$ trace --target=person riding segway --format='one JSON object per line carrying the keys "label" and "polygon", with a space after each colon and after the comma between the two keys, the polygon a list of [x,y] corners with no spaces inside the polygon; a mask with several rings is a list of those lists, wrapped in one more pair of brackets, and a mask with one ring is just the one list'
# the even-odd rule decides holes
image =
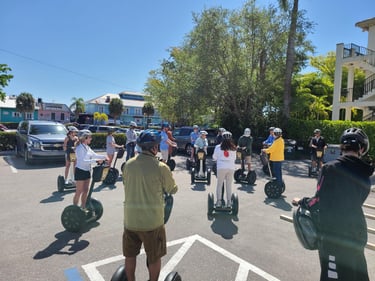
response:
{"label": "person riding segway", "polygon": [[206,138],[207,134],[208,133],[204,130],[200,132],[200,137],[195,141],[194,148],[195,152],[196,150],[195,159],[196,165],[191,170],[191,182],[192,184],[197,181],[202,181],[206,182],[209,186],[211,182],[211,169],[206,167],[206,163],[207,153],[208,142]]}
{"label": "person riding segway", "polygon": [[318,175],[323,165],[323,159],[325,150],[327,147],[327,145],[323,136],[321,136],[321,130],[319,129],[315,129],[314,131],[314,135],[310,140],[309,145],[311,149],[311,164],[308,169],[308,175],[309,177]]}
{"label": "person riding segway", "polygon": [[[251,170],[251,163],[252,145],[253,139],[251,136],[251,131],[249,128],[245,128],[243,136],[239,137],[237,148],[237,157],[241,162],[241,168],[236,170],[234,174],[234,178],[237,183],[241,183],[240,182],[252,185],[256,182],[256,174],[254,170]],[[246,174],[245,161],[246,162],[248,171]]]}
{"label": "person riding segway", "polygon": [[268,166],[270,174],[271,179],[265,186],[264,190],[266,195],[270,198],[279,198],[285,190],[285,185],[282,179],[282,163],[284,160],[284,141],[282,137],[282,131],[279,127],[274,129],[275,139],[272,145],[268,148],[262,149],[262,153],[269,154],[269,158],[268,165],[272,160],[272,169]]}
{"label": "person riding segway", "polygon": [[57,179],[57,187],[59,192],[63,192],[66,189],[72,189],[76,187],[74,179],[74,170],[76,159],[75,151],[75,147],[78,142],[78,137],[75,135],[78,133],[78,129],[74,126],[68,126],[68,132],[66,137],[64,141],[63,148],[65,152],[65,176],[59,175]]}
{"label": "person riding segway", "polygon": [[[216,161],[217,171],[217,188],[216,186],[217,201],[215,205],[214,201],[214,194],[209,192],[208,197],[208,210],[207,215],[210,216],[215,212],[227,212],[235,216],[238,214],[238,197],[236,193],[232,193],[231,187],[232,187],[233,176],[233,172],[235,168],[236,151],[236,147],[232,140],[232,134],[227,131],[222,134],[223,139],[221,144],[216,145],[213,155],[213,160]],[[224,199],[224,189],[226,189],[226,202]]]}

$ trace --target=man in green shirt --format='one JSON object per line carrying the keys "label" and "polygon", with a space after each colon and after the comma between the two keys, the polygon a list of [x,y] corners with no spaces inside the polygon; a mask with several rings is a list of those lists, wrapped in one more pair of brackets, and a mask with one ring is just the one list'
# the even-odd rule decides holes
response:
{"label": "man in green shirt", "polygon": [[125,257],[125,268],[128,281],[135,280],[136,259],[143,243],[147,258],[150,281],[157,281],[158,279],[161,267],[161,257],[166,254],[166,237],[164,225],[164,193],[173,194],[177,192],[177,186],[170,170],[166,164],[160,161],[155,157],[158,152],[158,146],[161,139],[159,134],[149,130],[145,130],[137,139],[137,145],[142,148],[142,152],[134,158],[129,159],[124,166],[123,175],[123,182],[125,191],[124,214],[123,253]]}

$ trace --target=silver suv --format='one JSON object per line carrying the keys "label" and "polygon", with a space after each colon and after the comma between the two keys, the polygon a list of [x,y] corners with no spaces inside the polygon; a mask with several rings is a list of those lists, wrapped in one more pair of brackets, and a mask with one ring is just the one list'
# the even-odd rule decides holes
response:
{"label": "silver suv", "polygon": [[16,155],[20,157],[23,156],[26,164],[31,164],[33,160],[42,159],[64,160],[64,155],[63,146],[64,140],[67,134],[67,129],[63,124],[51,121],[30,120],[26,120],[19,123],[16,134]]}

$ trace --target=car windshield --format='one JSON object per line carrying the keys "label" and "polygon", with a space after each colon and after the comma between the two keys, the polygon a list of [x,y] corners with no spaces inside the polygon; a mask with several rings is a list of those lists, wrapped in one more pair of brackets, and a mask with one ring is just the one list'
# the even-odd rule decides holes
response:
{"label": "car windshield", "polygon": [[30,134],[34,135],[47,134],[65,134],[66,132],[65,127],[62,125],[51,125],[47,124],[45,125],[39,124],[37,125],[31,125],[30,130]]}

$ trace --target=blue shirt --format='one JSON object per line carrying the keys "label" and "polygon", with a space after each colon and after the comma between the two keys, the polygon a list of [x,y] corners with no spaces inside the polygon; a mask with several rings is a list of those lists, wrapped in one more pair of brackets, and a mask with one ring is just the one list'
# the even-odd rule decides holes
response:
{"label": "blue shirt", "polygon": [[199,138],[199,132],[198,132],[192,131],[194,132],[191,132],[190,136],[191,140],[191,144],[194,145],[196,140]]}
{"label": "blue shirt", "polygon": [[269,146],[271,146],[273,144],[275,137],[273,135],[269,135],[268,138],[264,141],[264,145],[265,144]]}
{"label": "blue shirt", "polygon": [[160,133],[161,139],[160,146],[160,150],[168,150],[169,146],[167,142],[168,138],[168,136],[166,132],[165,131],[161,131],[161,135]]}

